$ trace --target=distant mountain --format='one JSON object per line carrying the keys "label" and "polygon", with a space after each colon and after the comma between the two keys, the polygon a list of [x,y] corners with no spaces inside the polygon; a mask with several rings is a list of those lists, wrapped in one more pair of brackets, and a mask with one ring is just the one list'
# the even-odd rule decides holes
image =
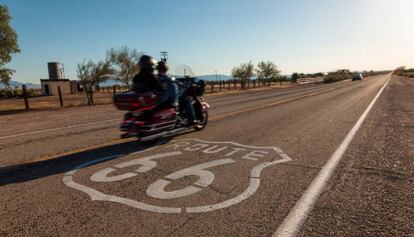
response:
{"label": "distant mountain", "polygon": [[210,74],[212,75],[207,75],[195,76],[199,79],[207,81],[224,80],[229,80],[234,78],[232,77],[227,75],[221,74],[217,74],[217,77],[216,74]]}
{"label": "distant mountain", "polygon": [[[39,89],[42,87],[38,84],[28,83],[23,83],[15,81],[10,81],[10,83],[9,83],[11,88],[21,88],[22,86],[23,85],[27,85],[25,86],[29,89]],[[0,89],[4,89],[5,88],[4,84],[0,82]]]}

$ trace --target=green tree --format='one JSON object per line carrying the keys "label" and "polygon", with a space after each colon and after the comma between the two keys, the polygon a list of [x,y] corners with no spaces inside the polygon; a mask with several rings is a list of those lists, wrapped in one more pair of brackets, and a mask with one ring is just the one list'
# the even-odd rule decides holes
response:
{"label": "green tree", "polygon": [[126,46],[119,49],[112,49],[107,52],[107,60],[112,63],[116,71],[115,76],[119,77],[126,87],[132,88],[132,79],[139,71],[138,63],[140,58],[144,53],[139,52],[135,49],[130,49]]}
{"label": "green tree", "polygon": [[97,63],[92,62],[94,61],[88,60],[89,61],[84,60],[82,63],[78,63],[77,70],[77,74],[82,86],[88,101],[88,105],[94,105],[93,96],[94,89],[96,85],[99,85],[99,83],[107,79],[114,74],[115,70],[111,67],[111,63],[108,61],[100,61]]}
{"label": "green tree", "polygon": [[11,27],[10,23],[11,17],[8,10],[7,6],[3,5],[0,5],[0,81],[7,86],[9,86],[9,82],[11,78],[11,76],[14,72],[14,70],[5,67],[6,64],[10,62],[12,58],[12,54],[20,52],[19,47],[17,43],[17,35],[13,28]]}
{"label": "green tree", "polygon": [[266,62],[264,61],[258,63],[256,71],[259,79],[262,80],[263,80],[269,84],[270,86],[270,81],[277,79],[280,75],[280,71],[276,65],[273,62],[269,61]]}
{"label": "green tree", "polygon": [[254,66],[251,61],[249,63],[245,63],[235,67],[232,70],[232,76],[237,79],[240,79],[241,81],[241,86],[243,90],[246,89],[246,82],[253,76],[254,70]]}
{"label": "green tree", "polygon": [[300,74],[295,72],[295,74],[294,72],[291,76],[291,82],[293,83],[297,83],[297,81],[300,77]]}

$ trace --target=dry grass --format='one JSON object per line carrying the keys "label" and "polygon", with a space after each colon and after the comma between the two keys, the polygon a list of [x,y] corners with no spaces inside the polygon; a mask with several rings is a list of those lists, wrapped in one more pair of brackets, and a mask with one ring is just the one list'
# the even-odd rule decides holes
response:
{"label": "dry grass", "polygon": [[[58,96],[41,96],[39,97],[29,98],[29,105],[30,109],[48,109],[61,108]],[[0,112],[3,112],[17,110],[25,110],[24,100],[20,98],[12,98],[10,99],[4,99],[0,100]],[[64,107],[72,107],[83,106],[87,105],[87,101],[85,95],[81,93],[76,94],[64,95],[63,96]],[[112,104],[112,92],[102,92],[94,94],[94,103],[98,105],[99,104]]]}

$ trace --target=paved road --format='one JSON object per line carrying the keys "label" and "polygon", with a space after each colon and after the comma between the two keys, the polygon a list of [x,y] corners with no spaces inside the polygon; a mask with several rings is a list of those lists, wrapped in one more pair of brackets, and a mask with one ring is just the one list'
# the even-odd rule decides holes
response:
{"label": "paved road", "polygon": [[[2,132],[0,136],[0,167],[8,166],[42,159],[46,159],[52,156],[61,155],[63,151],[72,151],[78,149],[87,148],[105,143],[112,142],[119,138],[118,126],[124,112],[116,110],[113,105],[103,105],[105,106],[83,107],[77,107],[61,110],[55,110],[5,116],[0,117],[0,125]],[[331,89],[339,87],[337,85],[321,85],[317,86],[305,86],[300,88],[288,89],[275,89],[270,91],[254,92],[249,91],[237,94],[233,94],[222,96],[207,96],[206,98],[211,105],[210,116],[215,119],[219,119],[232,114],[244,112],[245,110],[256,109],[260,106],[271,104],[275,102],[282,102],[286,99],[292,99],[314,93],[323,93]],[[14,154],[21,151],[22,149],[31,151],[22,153],[17,158]]]}
{"label": "paved road", "polygon": [[[298,236],[410,236],[414,233],[413,179],[414,139],[412,133],[414,125],[413,114],[414,80],[393,77],[385,87],[390,75],[367,78],[360,82],[347,81],[328,85],[313,85],[304,87],[208,97],[211,106],[211,121],[206,129],[200,132],[185,134],[164,140],[156,146],[145,147],[132,140],[118,141],[117,120],[123,115],[110,106],[97,106],[93,108],[73,108],[59,111],[41,112],[1,117],[0,154],[0,235],[23,236],[67,235],[120,236],[271,236],[275,233],[288,233],[290,225]],[[302,202],[306,193],[312,192],[315,178],[320,177],[330,160],[375,98],[377,99],[344,153],[337,169],[322,184],[321,194],[312,201]],[[289,218],[294,209],[305,216],[299,221],[304,226],[295,226]]]}

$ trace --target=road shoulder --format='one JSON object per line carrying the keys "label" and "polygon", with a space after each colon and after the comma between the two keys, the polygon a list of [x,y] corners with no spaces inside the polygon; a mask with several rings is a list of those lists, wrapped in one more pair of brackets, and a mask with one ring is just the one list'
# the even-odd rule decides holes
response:
{"label": "road shoulder", "polygon": [[414,139],[412,135],[414,130],[414,105],[411,101],[414,101],[414,80],[400,77],[394,76],[390,83],[367,118],[361,129],[348,149],[340,166],[317,203],[314,209],[308,218],[299,236],[313,236],[317,235],[328,236],[408,236],[414,228],[412,220],[414,216],[414,205],[411,201],[414,197],[413,177],[414,163]]}

